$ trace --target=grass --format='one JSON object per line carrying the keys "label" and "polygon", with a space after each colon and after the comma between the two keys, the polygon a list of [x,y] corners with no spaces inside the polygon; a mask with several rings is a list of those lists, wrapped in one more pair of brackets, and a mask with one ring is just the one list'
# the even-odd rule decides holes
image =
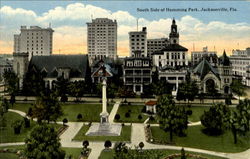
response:
{"label": "grass", "polygon": [[87,126],[83,126],[76,136],[75,136],[73,140],[84,141],[82,140],[97,141],[104,141],[108,140],[113,141],[130,141],[131,137],[131,126],[123,126],[122,128],[121,135],[119,136],[87,136],[84,134],[88,131],[89,127]]}
{"label": "grass", "polygon": [[12,153],[0,153],[0,159],[19,159],[19,158],[16,154]]}
{"label": "grass", "polygon": [[[74,122],[77,121],[77,116],[80,112],[81,113],[83,117],[83,121],[99,122],[100,120],[100,115],[102,107],[102,105],[100,104],[82,104],[76,103],[78,104],[62,104],[62,107],[64,114],[60,119],[59,117],[59,121],[61,121],[65,118],[67,118],[69,122],[70,121]],[[32,104],[25,104],[17,103],[19,104],[15,104],[12,109],[16,109],[27,113],[29,107],[32,107]],[[113,106],[111,103],[107,108],[108,113],[109,112],[112,110]]]}
{"label": "grass", "polygon": [[[176,153],[180,153],[180,151],[176,150],[150,150],[152,154],[153,154],[158,152],[163,154],[164,156],[163,158],[168,156],[169,155]],[[109,151],[107,151],[103,150],[100,155],[99,159],[113,159],[114,151],[115,150]],[[205,157],[209,159],[224,159],[226,158],[214,156],[200,153],[191,152],[187,151],[184,151],[187,153],[198,155],[203,156],[201,157]],[[187,159],[191,159],[193,158],[189,158]]]}
{"label": "grass", "polygon": [[79,157],[81,153],[82,148],[62,148],[66,153],[66,157],[72,156],[72,158],[70,159],[79,159]]}
{"label": "grass", "polygon": [[[226,131],[223,135],[217,136],[209,136],[203,133],[202,132],[203,127],[201,126],[191,126],[193,127],[188,127],[187,132],[187,137],[180,137],[174,136],[174,139],[173,139],[177,146],[189,147],[203,149],[214,151],[225,152],[233,152],[231,153],[237,152],[241,152],[246,150],[250,148],[250,143],[249,136],[247,137],[238,137],[238,143],[236,144],[233,143],[233,137],[231,132],[230,131]],[[164,132],[163,130],[158,127],[151,127],[152,134],[154,138],[163,141],[169,141],[169,133]]]}
{"label": "grass", "polygon": [[17,120],[23,120],[23,117],[18,114],[12,112],[8,112],[4,115],[7,122],[7,127],[0,129],[0,143],[15,142],[23,142],[26,137],[29,133],[31,129],[35,126],[36,123],[31,121],[31,126],[30,128],[26,128],[22,127],[21,129],[21,133],[17,135],[15,134],[13,128],[11,126],[12,122],[16,121]]}
{"label": "grass", "polygon": [[[120,106],[117,112],[120,116],[119,122],[118,120],[117,122],[137,123],[142,123],[149,117],[141,113],[142,108],[143,110],[144,105],[122,105],[124,106]],[[131,110],[130,117],[125,117],[125,114],[130,110]],[[142,119],[140,120],[138,119],[138,115],[140,114],[142,115]]]}
{"label": "grass", "polygon": [[188,116],[188,120],[192,122],[196,122],[200,121],[200,117],[204,112],[205,111],[209,110],[209,107],[193,106],[192,108],[191,106],[192,114],[193,115]]}
{"label": "grass", "polygon": [[[24,126],[22,126],[20,134],[14,134],[14,131],[12,127],[11,126],[12,122],[16,121],[17,120],[23,120],[23,117],[16,113],[12,112],[8,112],[4,115],[7,122],[7,127],[0,129],[0,143],[15,142],[24,142],[25,139],[29,134],[32,129],[36,124],[36,122],[35,121],[31,121],[31,122],[30,128],[24,128]],[[55,124],[50,124],[57,130],[63,125]]]}

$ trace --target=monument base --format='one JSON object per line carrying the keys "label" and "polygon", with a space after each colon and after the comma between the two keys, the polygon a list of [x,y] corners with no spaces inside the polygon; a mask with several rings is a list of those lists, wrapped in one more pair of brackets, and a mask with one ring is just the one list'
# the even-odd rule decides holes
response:
{"label": "monument base", "polygon": [[97,124],[92,124],[92,125],[89,129],[85,135],[90,136],[120,136],[121,131],[122,127],[121,124],[115,124],[105,123],[99,124],[101,123],[95,123]]}

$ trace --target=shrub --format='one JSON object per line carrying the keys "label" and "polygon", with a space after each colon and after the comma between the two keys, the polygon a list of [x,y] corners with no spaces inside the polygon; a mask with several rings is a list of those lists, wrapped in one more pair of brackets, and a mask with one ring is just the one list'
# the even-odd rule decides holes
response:
{"label": "shrub", "polygon": [[124,125],[126,124],[122,123],[122,127],[126,126]]}
{"label": "shrub", "polygon": [[30,120],[28,118],[24,117],[23,120],[24,118],[24,124],[25,128],[29,128],[30,126]]}
{"label": "shrub", "polygon": [[82,114],[79,113],[77,116],[77,120],[79,121],[82,120],[83,116],[82,118]]}
{"label": "shrub", "polygon": [[142,142],[140,142],[139,145],[139,146],[142,151],[143,146],[144,148],[144,143]]}
{"label": "shrub", "polygon": [[130,113],[128,111],[126,114],[125,112],[125,117],[128,118],[130,117]]}
{"label": "shrub", "polygon": [[22,125],[23,125],[23,121],[21,120],[17,120],[13,122],[11,126],[12,126],[14,130],[14,134],[20,134]]}
{"label": "shrub", "polygon": [[181,159],[186,159],[185,151],[183,147],[181,150]]}
{"label": "shrub", "polygon": [[190,109],[186,111],[187,116],[188,115],[192,115],[192,109],[191,111]]}
{"label": "shrub", "polygon": [[68,98],[64,93],[61,97],[60,101],[64,103],[68,101]]}
{"label": "shrub", "polygon": [[150,121],[154,121],[156,119],[152,116],[150,116],[149,119]]}
{"label": "shrub", "polygon": [[146,113],[146,106],[144,106],[141,111],[142,113]]}
{"label": "shrub", "polygon": [[64,118],[62,122],[63,122],[63,126],[65,126],[66,122],[67,124],[68,122],[67,118]]}
{"label": "shrub", "polygon": [[89,141],[88,140],[84,140],[82,144],[84,148],[87,148],[89,145]]}
{"label": "shrub", "polygon": [[104,144],[105,149],[106,148],[110,148],[112,145],[111,141],[110,140],[106,140]]}
{"label": "shrub", "polygon": [[138,115],[138,119],[141,120],[142,119],[142,115]]}
{"label": "shrub", "polygon": [[120,115],[118,114],[115,115],[115,120],[119,121],[118,120],[120,119]]}
{"label": "shrub", "polygon": [[32,117],[33,113],[32,107],[29,107],[27,114],[27,116]]}
{"label": "shrub", "polygon": [[128,111],[130,114],[132,112],[130,108]]}

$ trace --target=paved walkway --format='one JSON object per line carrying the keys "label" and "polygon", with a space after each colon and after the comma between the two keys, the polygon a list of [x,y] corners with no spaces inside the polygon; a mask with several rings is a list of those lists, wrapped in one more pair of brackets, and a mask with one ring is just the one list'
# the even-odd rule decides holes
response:
{"label": "paved walkway", "polygon": [[[133,123],[132,126],[131,139],[131,143],[127,145],[133,148],[141,142],[145,143],[144,144],[144,149],[166,149],[179,150],[183,147],[175,146],[163,145],[159,145],[148,143],[146,142],[145,135],[144,126],[147,124],[139,123]],[[82,142],[75,141],[71,141],[74,137],[79,131],[83,125],[85,123],[75,122],[69,122],[67,125],[69,126],[67,130],[60,136],[62,146],[65,147],[70,147],[81,148],[82,146]],[[249,159],[250,153],[250,149],[246,151],[239,153],[224,153],[205,150],[192,148],[185,147],[184,146],[185,150],[195,152],[203,153],[216,156],[225,157],[229,158],[230,159]],[[90,143],[89,147],[93,150],[90,154],[89,159],[98,159],[99,156],[101,152],[104,148],[104,142],[90,142]],[[119,108],[119,104],[117,103],[116,102],[111,112],[110,116],[113,115],[110,118],[110,122],[113,122],[114,116]],[[1,143],[0,145],[1,147],[5,146],[22,145],[25,143],[23,142],[19,142],[15,143]],[[9,109],[10,112],[14,112],[20,114],[21,116],[25,116],[27,115],[23,112],[18,110]],[[198,122],[194,122],[196,123],[190,123],[189,126],[199,125],[202,123]],[[150,124],[153,125],[158,125],[156,124]],[[61,122],[57,122],[60,123],[61,125]]]}
{"label": "paved walkway", "polygon": [[109,116],[109,123],[115,123],[113,122],[116,114],[120,105],[121,101],[117,101],[114,105],[111,112]]}

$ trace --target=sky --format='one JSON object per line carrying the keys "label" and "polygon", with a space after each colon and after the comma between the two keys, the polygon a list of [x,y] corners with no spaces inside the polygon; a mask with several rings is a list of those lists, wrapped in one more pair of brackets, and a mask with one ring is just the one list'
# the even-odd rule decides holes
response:
{"label": "sky", "polygon": [[[157,38],[168,37],[170,30],[172,19],[175,18],[180,36],[180,44],[189,49],[189,52],[202,50],[207,45],[209,50],[216,51],[221,55],[224,49],[230,55],[233,49],[244,49],[250,46],[250,1],[158,1],[75,1],[71,0],[57,1],[24,1],[0,0],[0,54],[13,52],[13,34],[20,34],[20,26],[24,25],[29,26],[35,26],[48,27],[50,22],[54,30],[53,45],[53,54],[70,54],[87,53],[87,34],[86,23],[91,21],[91,17],[95,18],[99,18],[103,17],[117,20],[118,24],[118,55],[123,56],[129,56],[129,51],[128,32],[137,30],[137,18],[138,20],[138,28],[147,27],[148,38]],[[217,11],[200,11],[203,9],[217,9]],[[180,11],[168,11],[168,9],[182,10]],[[150,11],[152,7],[155,11]]]}

